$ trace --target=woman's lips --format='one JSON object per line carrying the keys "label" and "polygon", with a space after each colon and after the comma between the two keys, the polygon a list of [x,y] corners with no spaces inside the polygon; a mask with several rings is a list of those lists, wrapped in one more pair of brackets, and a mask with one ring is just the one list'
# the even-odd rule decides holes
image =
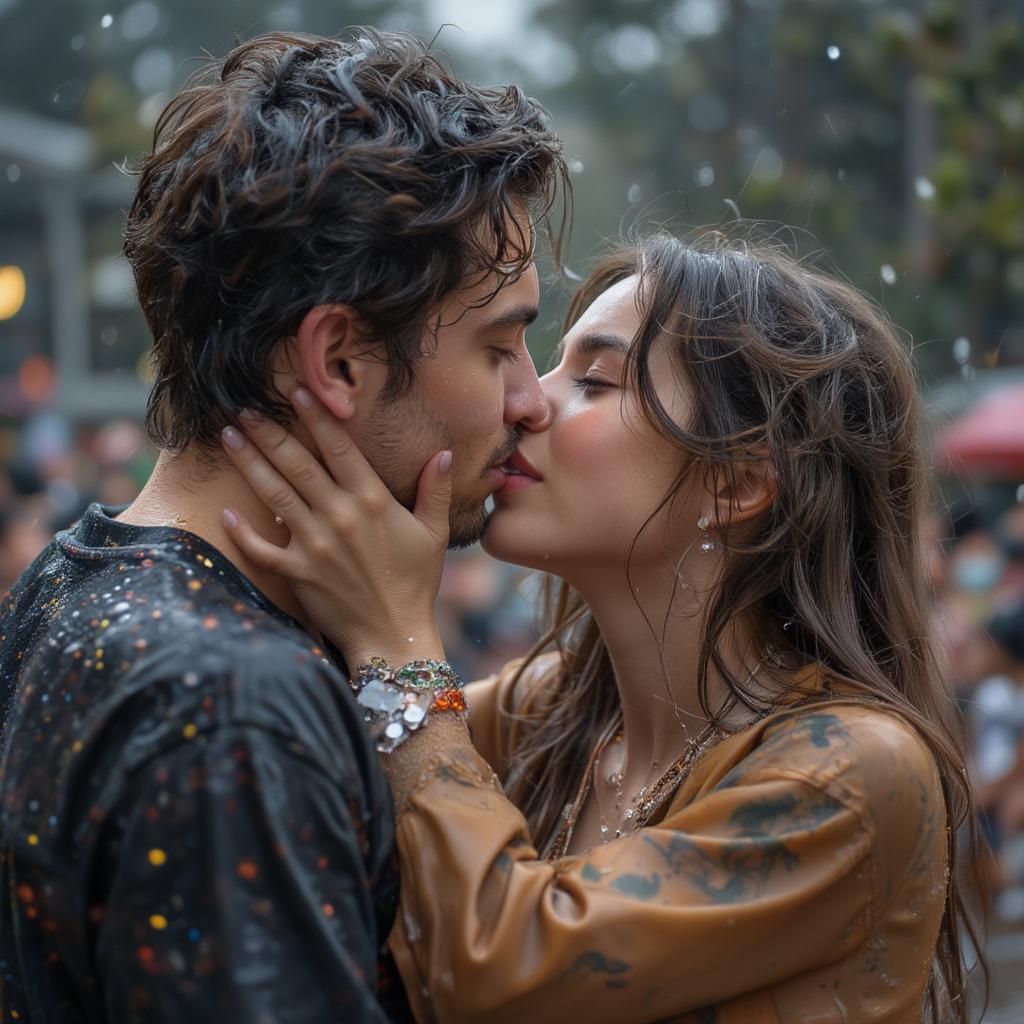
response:
{"label": "woman's lips", "polygon": [[504,494],[514,493],[534,485],[541,482],[537,479],[529,476],[511,473],[504,474],[504,482],[497,494]]}
{"label": "woman's lips", "polygon": [[513,493],[542,481],[541,475],[518,449],[502,464],[501,468],[505,478],[504,485],[501,489],[501,493]]}

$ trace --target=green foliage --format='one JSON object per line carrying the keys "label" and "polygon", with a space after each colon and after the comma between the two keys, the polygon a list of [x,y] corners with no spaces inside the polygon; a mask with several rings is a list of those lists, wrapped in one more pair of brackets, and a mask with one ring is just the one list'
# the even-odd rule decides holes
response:
{"label": "green foliage", "polygon": [[[578,271],[607,238],[663,224],[675,229],[742,218],[786,225],[802,252],[825,250],[851,280],[881,300],[899,323],[923,343],[917,354],[926,376],[939,376],[957,369],[947,340],[966,334],[979,354],[999,350],[1001,361],[1024,362],[1024,174],[1024,31],[1020,0],[898,0],[559,0],[530,7],[518,38],[505,48],[446,27],[440,41],[467,75],[491,81],[517,80],[545,101],[573,159],[576,215],[571,265]],[[140,35],[139,0],[47,0],[37,5],[21,0],[0,14],[0,90],[6,102],[89,126],[97,140],[99,166],[144,149],[161,103],[181,82],[201,49],[221,54],[237,39],[276,27],[333,33],[349,23],[397,24],[433,37],[440,7],[383,0],[220,0],[142,0],[158,13],[154,28]],[[551,65],[541,67],[525,58],[543,41],[552,52]],[[540,361],[558,338],[550,327],[536,336]],[[559,296],[542,322],[554,323]],[[109,11],[114,24],[103,29],[100,18]]]}

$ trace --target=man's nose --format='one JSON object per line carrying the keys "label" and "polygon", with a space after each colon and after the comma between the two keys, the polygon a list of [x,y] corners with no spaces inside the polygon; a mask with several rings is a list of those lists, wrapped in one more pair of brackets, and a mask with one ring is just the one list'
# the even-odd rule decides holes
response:
{"label": "man's nose", "polygon": [[515,368],[521,371],[507,379],[505,410],[505,419],[508,424],[518,426],[525,430],[538,432],[547,428],[551,415],[549,404],[538,379],[532,358],[527,355],[526,359],[521,359]]}

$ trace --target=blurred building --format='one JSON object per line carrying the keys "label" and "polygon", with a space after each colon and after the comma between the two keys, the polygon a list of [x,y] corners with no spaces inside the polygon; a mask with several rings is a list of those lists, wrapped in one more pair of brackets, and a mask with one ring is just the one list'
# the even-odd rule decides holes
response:
{"label": "blurred building", "polygon": [[90,172],[95,160],[92,135],[81,127],[0,105],[0,260],[0,415],[7,420],[20,420],[42,407],[73,420],[98,420],[121,416],[138,417],[145,408],[144,355],[149,339],[134,301],[130,271],[120,252],[121,219],[132,192],[132,180],[113,167]]}

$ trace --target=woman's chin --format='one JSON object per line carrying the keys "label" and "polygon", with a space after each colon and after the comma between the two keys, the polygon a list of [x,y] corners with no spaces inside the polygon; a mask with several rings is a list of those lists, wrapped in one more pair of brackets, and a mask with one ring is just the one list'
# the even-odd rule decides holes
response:
{"label": "woman's chin", "polygon": [[507,510],[496,510],[489,518],[480,542],[481,547],[485,553],[498,560],[527,568],[549,571],[548,566],[551,552],[539,552],[535,538],[529,538],[526,531],[520,529],[510,521],[512,517],[506,515]]}

